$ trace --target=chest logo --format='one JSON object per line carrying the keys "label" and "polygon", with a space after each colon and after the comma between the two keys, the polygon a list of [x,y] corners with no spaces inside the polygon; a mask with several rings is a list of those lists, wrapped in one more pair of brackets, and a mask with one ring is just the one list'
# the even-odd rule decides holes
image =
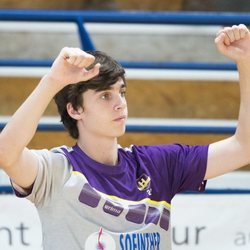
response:
{"label": "chest logo", "polygon": [[147,190],[150,186],[150,184],[151,178],[145,174],[142,174],[137,180],[137,186],[140,191]]}
{"label": "chest logo", "polygon": [[105,232],[104,232],[102,228],[100,228],[99,232],[96,232],[90,235],[89,236],[86,241],[85,244],[85,248],[83,249],[90,250],[115,250],[116,248],[116,244],[112,236]]}

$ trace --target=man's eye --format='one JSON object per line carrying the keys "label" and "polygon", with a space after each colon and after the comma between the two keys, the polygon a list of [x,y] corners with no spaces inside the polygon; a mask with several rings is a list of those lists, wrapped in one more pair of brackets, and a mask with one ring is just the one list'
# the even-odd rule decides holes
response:
{"label": "man's eye", "polygon": [[102,95],[101,98],[101,99],[106,100],[107,100],[111,98],[111,95],[108,93],[106,93]]}
{"label": "man's eye", "polygon": [[124,97],[125,97],[126,93],[125,89],[124,91],[121,91],[121,96]]}

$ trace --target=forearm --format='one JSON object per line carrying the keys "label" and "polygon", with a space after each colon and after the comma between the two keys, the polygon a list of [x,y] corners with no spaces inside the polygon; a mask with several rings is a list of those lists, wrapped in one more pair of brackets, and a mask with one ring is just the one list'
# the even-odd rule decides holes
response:
{"label": "forearm", "polygon": [[205,179],[209,179],[221,175],[239,168],[245,166],[250,163],[250,71],[248,70],[250,67],[250,63],[244,62],[240,63],[237,63],[239,73],[240,97],[241,97],[239,114],[237,128],[235,134],[231,137],[227,139],[211,144],[209,148],[208,166]]}
{"label": "forearm", "polygon": [[237,129],[234,135],[227,139],[210,144],[208,154],[207,169],[205,178],[207,179],[221,175],[239,168],[245,166],[250,163],[250,70],[250,33],[245,25],[242,24],[237,26],[235,25],[231,27],[226,27],[219,32],[215,40],[216,45],[219,51],[230,59],[236,62],[239,74],[240,96],[240,106]]}
{"label": "forearm", "polygon": [[237,63],[238,70],[239,72],[240,94],[240,106],[238,122],[237,129],[235,135],[238,141],[239,140],[243,144],[245,148],[249,155],[250,149],[250,70],[249,72],[250,66],[250,62],[246,61],[242,62]]}
{"label": "forearm", "polygon": [[27,165],[32,158],[25,148],[28,144],[34,135],[39,121],[47,106],[57,92],[69,84],[71,84],[89,80],[99,73],[100,64],[96,64],[92,69],[86,71],[86,68],[93,64],[95,58],[91,55],[77,48],[70,48],[64,47],[55,60],[48,74],[43,78],[35,89],[18,110],[17,110],[0,135],[0,167],[7,169],[15,165]]}
{"label": "forearm", "polygon": [[46,108],[53,97],[59,90],[58,84],[55,84],[49,77],[45,76],[41,80],[39,84],[31,94],[15,113],[11,119],[3,130],[0,135],[0,149],[1,163],[5,160],[8,162],[13,162],[27,145],[33,137],[36,131],[37,126],[40,119]]}

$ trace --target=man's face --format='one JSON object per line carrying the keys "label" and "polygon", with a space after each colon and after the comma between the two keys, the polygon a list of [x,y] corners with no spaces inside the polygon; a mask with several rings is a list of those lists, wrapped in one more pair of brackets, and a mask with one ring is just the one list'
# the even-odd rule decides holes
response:
{"label": "man's face", "polygon": [[122,79],[119,79],[115,84],[111,85],[109,89],[97,92],[93,90],[89,90],[83,93],[83,105],[84,109],[82,115],[82,125],[85,132],[93,133],[98,136],[111,137],[118,137],[124,134],[125,130],[125,125],[127,117],[128,112],[127,107],[127,103],[125,98],[125,94],[126,88],[124,83]]}

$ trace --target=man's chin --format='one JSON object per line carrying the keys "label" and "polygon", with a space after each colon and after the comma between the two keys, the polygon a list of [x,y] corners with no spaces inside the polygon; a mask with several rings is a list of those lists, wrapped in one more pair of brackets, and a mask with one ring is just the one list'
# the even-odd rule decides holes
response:
{"label": "man's chin", "polygon": [[123,130],[116,134],[118,135],[116,136],[117,138],[123,136],[125,133],[126,129],[124,128]]}

